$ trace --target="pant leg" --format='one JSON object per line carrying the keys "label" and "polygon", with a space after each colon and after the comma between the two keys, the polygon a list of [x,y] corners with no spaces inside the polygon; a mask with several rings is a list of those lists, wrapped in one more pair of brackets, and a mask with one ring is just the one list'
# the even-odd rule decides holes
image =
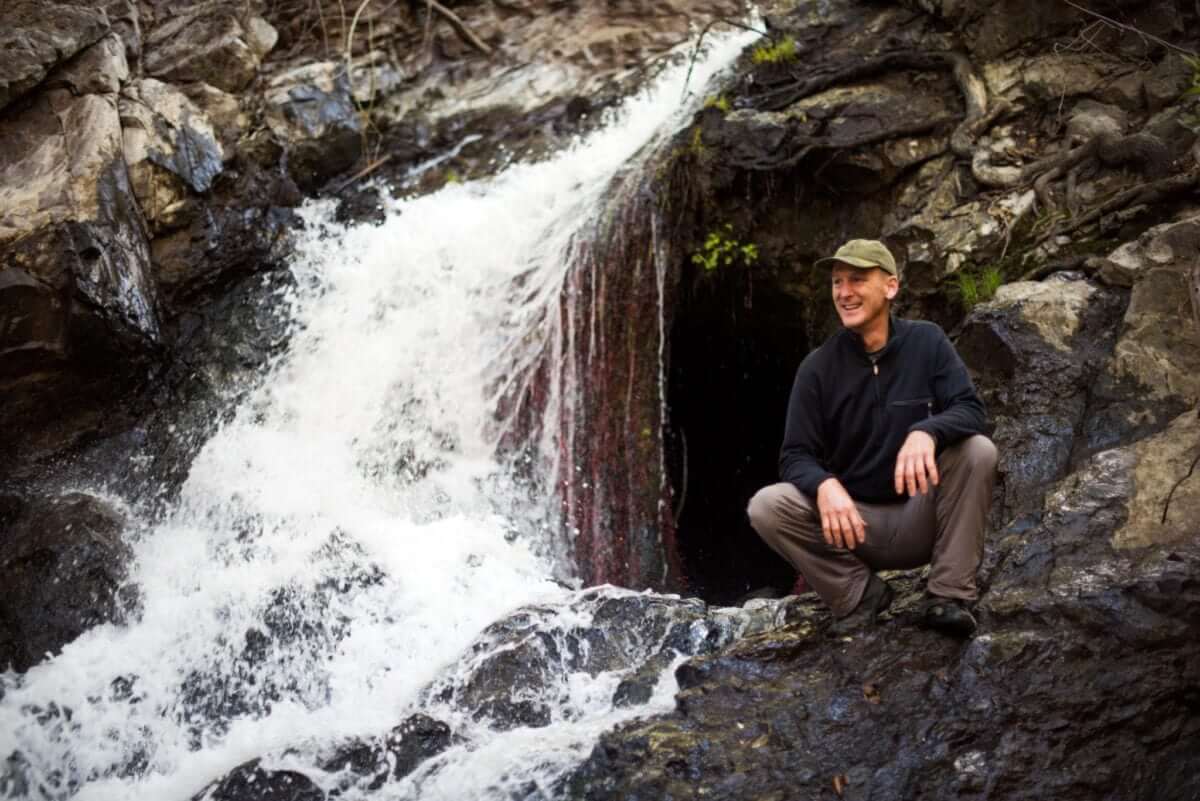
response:
{"label": "pant leg", "polygon": [[918,495],[895,505],[855,504],[867,525],[866,540],[853,551],[828,545],[824,540],[816,503],[788,482],[763,487],[752,499],[747,510],[752,527],[768,545],[796,568],[839,618],[848,614],[858,605],[871,570],[908,569],[932,563],[927,590],[936,595],[972,600],[977,599],[976,573],[983,554],[985,528],[994,485],[997,456],[995,445],[983,435],[975,435],[947,449],[938,458],[939,486],[926,495]]}
{"label": "pant leg", "polygon": [[825,542],[815,501],[802,493],[792,484],[784,482],[765,487],[752,498],[747,510],[751,524],[766,544],[796,568],[839,618],[849,614],[859,603],[872,569],[899,566],[890,563],[888,547],[897,532],[900,506],[856,504],[867,525],[866,540],[854,550],[831,546]]}
{"label": "pant leg", "polygon": [[995,445],[984,435],[974,435],[946,450],[938,457],[939,485],[933,494],[936,517],[936,532],[932,547],[930,575],[927,586],[930,594],[973,601],[978,597],[976,574],[983,557],[986,525],[996,478],[997,452]]}

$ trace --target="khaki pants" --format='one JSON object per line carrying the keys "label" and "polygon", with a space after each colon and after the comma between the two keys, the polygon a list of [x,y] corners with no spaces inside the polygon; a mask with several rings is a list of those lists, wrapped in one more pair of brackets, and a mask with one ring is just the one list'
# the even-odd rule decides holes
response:
{"label": "khaki pants", "polygon": [[970,600],[977,599],[976,572],[982,558],[985,527],[995,480],[996,448],[988,438],[977,434],[945,450],[937,459],[940,484],[929,492],[894,504],[855,503],[867,526],[865,541],[852,551],[826,544],[816,503],[790,483],[779,483],[763,488],[752,499],[747,510],[752,527],[769,546],[793,565],[839,618],[849,614],[858,605],[872,570],[909,569],[932,563],[927,589],[934,595]]}

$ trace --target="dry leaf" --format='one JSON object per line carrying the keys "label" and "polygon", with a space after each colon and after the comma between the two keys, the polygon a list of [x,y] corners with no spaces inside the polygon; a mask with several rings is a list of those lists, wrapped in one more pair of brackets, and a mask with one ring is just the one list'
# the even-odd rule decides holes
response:
{"label": "dry leaf", "polygon": [[832,789],[839,798],[843,796],[845,788],[848,784],[848,780],[845,774],[838,774],[832,777]]}
{"label": "dry leaf", "polygon": [[867,683],[862,686],[863,695],[866,701],[877,706],[881,703],[881,695],[877,686],[872,683]]}

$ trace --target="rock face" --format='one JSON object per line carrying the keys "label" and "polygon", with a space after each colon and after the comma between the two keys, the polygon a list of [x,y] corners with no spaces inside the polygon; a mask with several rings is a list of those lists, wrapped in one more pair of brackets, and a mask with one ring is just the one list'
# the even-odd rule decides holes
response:
{"label": "rock face", "polygon": [[14,496],[0,497],[0,522],[6,529],[4,556],[0,563],[0,580],[5,588],[0,610],[0,669],[26,670],[97,624],[122,619],[135,597],[121,587],[130,550],[120,537],[126,523],[124,515],[100,498],[82,493],[68,493],[52,499],[30,502]]}
{"label": "rock face", "polygon": [[0,13],[3,32],[0,36],[0,109],[40,83],[52,67],[100,39],[108,31],[109,23],[103,11],[79,5],[52,4],[48,10],[47,4],[33,0],[17,0]]}

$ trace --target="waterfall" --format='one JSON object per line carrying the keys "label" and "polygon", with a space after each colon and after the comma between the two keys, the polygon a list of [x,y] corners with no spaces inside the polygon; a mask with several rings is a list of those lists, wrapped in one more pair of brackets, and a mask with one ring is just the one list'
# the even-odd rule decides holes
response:
{"label": "waterfall", "polygon": [[[515,412],[503,400],[521,394],[544,353],[560,353],[568,335],[557,305],[574,255],[586,247],[605,194],[621,170],[636,170],[647,152],[691,114],[679,100],[689,65],[684,57],[614,113],[604,128],[545,162],[515,165],[487,181],[449,185],[432,195],[389,201],[384,223],[344,227],[334,222],[330,202],[313,202],[304,212],[287,304],[293,321],[290,345],[196,457],[176,506],[163,519],[128,531],[136,558],[129,572],[141,603],[128,624],[97,626],[27,673],[0,678],[0,797],[185,800],[235,766],[260,755],[306,773],[326,789],[339,780],[314,768],[322,749],[345,738],[376,736],[417,711],[446,721],[459,740],[433,764],[378,791],[376,798],[483,798],[530,794],[585,754],[603,730],[672,703],[669,669],[645,705],[616,708],[611,701],[621,671],[564,673],[551,679],[549,726],[498,729],[430,689],[466,680],[492,649],[486,627],[522,606],[528,626],[555,642],[591,627],[594,605],[630,595],[617,589],[579,591],[570,538],[558,524],[554,474],[562,425],[543,419],[537,441],[508,449]],[[753,35],[712,36],[689,81],[694,93],[739,53]],[[544,399],[540,412],[551,417],[566,403],[560,396]],[[649,653],[659,644],[638,640],[627,647]],[[572,391],[568,383],[548,382],[554,393]]]}

